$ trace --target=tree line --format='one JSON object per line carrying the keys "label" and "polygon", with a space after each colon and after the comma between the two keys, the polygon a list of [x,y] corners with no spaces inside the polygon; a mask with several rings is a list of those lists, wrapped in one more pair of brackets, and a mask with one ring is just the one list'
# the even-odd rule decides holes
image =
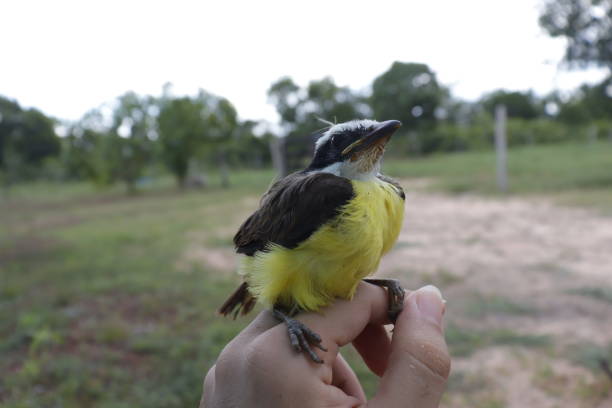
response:
{"label": "tree line", "polygon": [[492,145],[494,107],[500,103],[507,107],[510,146],[612,137],[612,77],[592,86],[584,85],[570,95],[555,93],[539,98],[531,92],[497,90],[486,95],[476,102],[467,102],[453,98],[448,88],[439,83],[434,72],[425,64],[395,62],[388,70],[373,81],[371,93],[367,95],[336,85],[331,77],[313,81],[301,88],[289,78],[282,78],[271,85],[267,94],[279,113],[281,128],[275,133],[255,130],[266,127],[255,121],[240,121],[236,110],[230,101],[202,90],[195,96],[172,97],[167,88],[157,97],[127,92],[111,103],[90,111],[78,121],[65,125],[35,109],[23,109],[14,101],[0,96],[0,169],[6,182],[43,176],[59,179],[88,179],[100,184],[122,182],[132,191],[148,169],[164,167],[173,174],[181,188],[198,181],[188,177],[206,173],[199,166],[219,168],[224,184],[229,184],[227,168],[269,166],[271,158],[269,147],[271,138],[282,136],[289,168],[302,167],[312,153],[314,132],[329,126],[321,121],[341,122],[355,118],[399,119],[404,123],[400,135],[394,142],[390,155],[424,155],[444,151],[457,151],[486,148]]}
{"label": "tree line", "polygon": [[[265,123],[240,120],[235,107],[225,98],[200,90],[196,96],[174,96],[168,83],[157,97],[128,92],[109,103],[89,112],[76,122],[66,124],[35,109],[24,109],[16,101],[0,96],[0,176],[4,184],[40,177],[64,180],[86,179],[102,185],[123,182],[130,191],[148,174],[170,170],[180,187],[207,184],[202,174],[213,167],[219,171],[223,185],[229,185],[229,168],[269,166],[272,157],[269,146],[274,140],[282,140],[283,154],[290,170],[302,167],[312,154],[314,134],[332,123],[358,118],[397,119],[404,123],[389,155],[425,155],[438,152],[489,148],[493,139],[493,112],[496,105],[505,104],[508,114],[509,146],[577,140],[612,139],[612,74],[594,86],[584,85],[567,95],[556,92],[540,97],[531,92],[498,90],[485,95],[478,101],[469,102],[454,98],[448,87],[439,82],[434,71],[427,64],[394,62],[388,70],[374,79],[367,94],[337,85],[332,78],[315,79],[302,88],[289,77],[279,78],[268,90],[269,101],[275,106],[280,118],[280,128],[272,132]],[[570,66],[598,65],[612,71],[612,39],[609,34],[612,20],[612,0],[577,2],[571,0],[549,0],[544,5],[539,24],[552,36],[567,38],[566,63]]]}

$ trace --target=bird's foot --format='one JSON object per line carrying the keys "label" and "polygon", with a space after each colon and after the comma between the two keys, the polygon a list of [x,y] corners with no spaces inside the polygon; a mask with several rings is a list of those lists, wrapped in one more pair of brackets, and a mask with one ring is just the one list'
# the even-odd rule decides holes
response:
{"label": "bird's foot", "polygon": [[286,324],[291,345],[298,353],[302,352],[306,352],[313,361],[322,365],[323,361],[315,352],[312,347],[316,347],[323,351],[327,351],[328,350],[321,345],[321,337],[299,321],[288,316],[276,307],[272,309],[272,311],[274,316],[280,321]]}
{"label": "bird's foot", "polygon": [[394,325],[397,318],[403,309],[403,301],[404,303],[405,292],[398,280],[392,279],[364,279],[365,282],[373,284],[382,287],[387,288],[389,299],[388,317]]}

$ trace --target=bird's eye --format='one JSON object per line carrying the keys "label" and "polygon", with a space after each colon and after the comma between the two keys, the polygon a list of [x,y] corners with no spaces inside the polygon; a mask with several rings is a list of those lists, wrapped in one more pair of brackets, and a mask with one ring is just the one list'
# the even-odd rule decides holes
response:
{"label": "bird's eye", "polygon": [[336,136],[332,136],[331,141],[330,141],[332,146],[337,148],[338,146],[338,138]]}
{"label": "bird's eye", "polygon": [[332,137],[331,142],[332,146],[337,149],[341,148],[342,143],[343,139],[340,135],[336,135]]}

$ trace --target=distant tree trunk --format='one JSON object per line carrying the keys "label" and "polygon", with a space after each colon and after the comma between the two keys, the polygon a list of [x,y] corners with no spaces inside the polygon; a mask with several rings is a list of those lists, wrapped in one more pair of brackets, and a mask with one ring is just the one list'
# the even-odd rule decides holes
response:
{"label": "distant tree trunk", "polygon": [[183,174],[177,174],[176,177],[177,186],[181,189],[185,189],[186,187],[186,176]]}
{"label": "distant tree trunk", "polygon": [[183,185],[184,187],[193,188],[205,188],[208,183],[205,174],[199,168],[197,161],[193,158],[189,163]]}
{"label": "distant tree trunk", "polygon": [[126,190],[127,194],[131,195],[135,194],[137,190],[135,180],[130,179],[125,181],[126,186]]}
{"label": "distant tree trunk", "polygon": [[180,189],[185,189],[187,186],[187,178],[189,167],[189,163],[182,160],[178,160],[180,161],[175,162],[173,167],[173,171],[176,178],[177,184]]}
{"label": "distant tree trunk", "polygon": [[279,176],[280,177],[285,177],[288,173],[285,148],[285,138],[279,137],[272,137],[270,141],[270,150],[272,158],[273,164]]}
{"label": "distant tree trunk", "polygon": [[[252,157],[252,164],[254,167],[259,169],[263,167],[263,158],[261,152],[255,152],[253,156]],[[611,134],[611,139],[612,137],[612,132]]]}
{"label": "distant tree trunk", "polygon": [[589,143],[593,143],[597,142],[598,138],[598,129],[597,125],[594,124],[589,127],[587,131],[587,135]]}
{"label": "distant tree trunk", "polygon": [[218,163],[221,180],[221,188],[230,188],[229,169],[227,162],[226,152],[222,149],[218,154]]}
{"label": "distant tree trunk", "polygon": [[408,153],[413,153],[420,156],[422,153],[422,148],[418,133],[416,131],[412,130],[408,132]]}

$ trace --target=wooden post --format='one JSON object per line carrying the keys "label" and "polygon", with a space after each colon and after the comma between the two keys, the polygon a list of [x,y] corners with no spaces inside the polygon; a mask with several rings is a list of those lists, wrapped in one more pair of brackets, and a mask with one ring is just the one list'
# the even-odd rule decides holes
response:
{"label": "wooden post", "polygon": [[279,178],[286,176],[288,171],[287,168],[285,153],[285,138],[281,137],[272,137],[270,141],[270,150],[274,167],[277,171]]}
{"label": "wooden post", "polygon": [[497,168],[496,171],[498,189],[502,192],[507,192],[508,186],[507,159],[506,123],[506,107],[503,105],[497,105],[495,109],[495,135],[496,157]]}

